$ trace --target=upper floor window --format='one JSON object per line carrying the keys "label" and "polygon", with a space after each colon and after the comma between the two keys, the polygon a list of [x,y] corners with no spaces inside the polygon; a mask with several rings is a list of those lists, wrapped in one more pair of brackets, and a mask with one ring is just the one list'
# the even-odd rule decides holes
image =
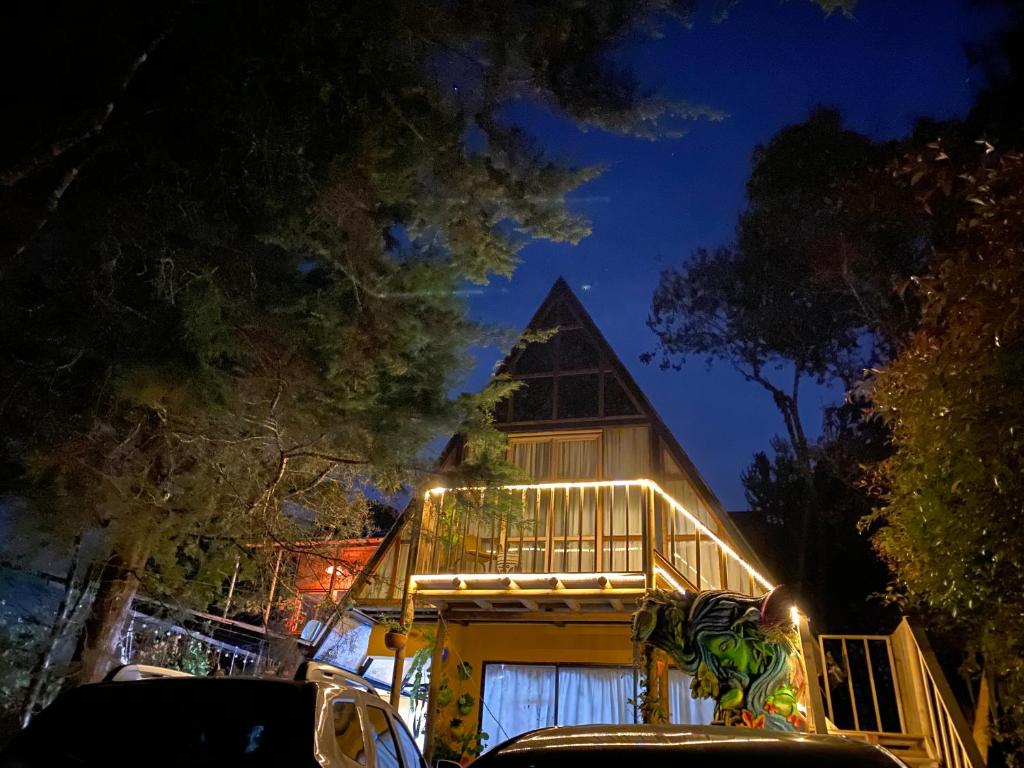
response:
{"label": "upper floor window", "polygon": [[597,480],[599,476],[600,433],[580,433],[546,437],[512,438],[509,447],[509,461],[527,472],[531,478],[537,482]]}
{"label": "upper floor window", "polygon": [[498,405],[494,416],[498,423],[518,423],[557,420],[577,420],[638,415],[640,411],[634,398],[622,383],[612,362],[602,349],[595,332],[578,318],[570,307],[557,303],[541,322],[542,326],[560,328],[548,341],[529,344],[509,361],[508,372],[522,384],[509,399]]}

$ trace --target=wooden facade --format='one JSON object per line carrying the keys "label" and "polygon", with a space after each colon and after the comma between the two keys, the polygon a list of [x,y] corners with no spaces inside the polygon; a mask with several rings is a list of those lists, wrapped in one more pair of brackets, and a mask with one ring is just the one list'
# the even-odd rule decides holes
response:
{"label": "wooden facade", "polygon": [[[529,323],[529,330],[558,329],[546,342],[531,344],[507,357],[499,370],[522,384],[496,411],[495,424],[508,435],[508,459],[523,472],[523,482],[499,487],[427,487],[420,490],[352,586],[346,605],[368,618],[413,625],[407,649],[395,652],[385,649],[383,621],[371,631],[367,658],[392,665],[391,701],[398,704],[410,656],[434,639],[426,733],[428,754],[448,720],[509,736],[529,726],[582,722],[628,722],[630,669],[636,698],[637,651],[630,640],[630,624],[638,599],[654,588],[685,591],[725,589],[758,597],[773,588],[771,577],[674,436],[669,431],[565,281],[558,280]],[[845,638],[841,647],[885,648],[888,667],[866,668],[876,730],[834,723],[839,704],[830,697],[828,657],[810,632],[807,620],[796,609],[809,682],[808,721],[815,732],[838,731],[897,749],[911,765],[981,768],[983,761],[933,683],[923,697],[917,689],[942,676],[926,654],[904,652],[909,630],[880,645],[879,638]],[[650,679],[658,678],[670,722],[708,722],[711,714],[694,708],[686,677],[662,664],[645,670]],[[516,675],[544,682],[550,703],[535,693],[518,709],[535,713],[535,720],[510,729],[502,726],[501,701],[518,695],[506,685]],[[614,696],[573,694],[574,705],[614,698],[621,706],[601,712],[568,712],[558,690],[586,678],[594,685],[615,682],[622,689]],[[471,704],[454,719],[441,713],[437,691],[454,680]],[[441,458],[441,469],[456,468],[473,448],[453,436]],[[897,715],[890,725],[880,707],[889,685]],[[330,627],[315,642],[317,657],[329,659]],[[848,676],[857,674],[856,659],[846,667]],[[496,700],[496,680],[506,686]]]}

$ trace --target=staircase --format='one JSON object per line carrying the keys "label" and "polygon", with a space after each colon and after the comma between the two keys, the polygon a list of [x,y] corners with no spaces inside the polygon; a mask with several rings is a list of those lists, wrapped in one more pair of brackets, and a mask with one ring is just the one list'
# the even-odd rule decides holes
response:
{"label": "staircase", "polygon": [[924,633],[919,627],[905,619],[891,636],[865,635],[819,635],[814,652],[814,665],[820,672],[820,702],[828,732],[842,735],[885,747],[911,768],[984,768],[985,762]]}

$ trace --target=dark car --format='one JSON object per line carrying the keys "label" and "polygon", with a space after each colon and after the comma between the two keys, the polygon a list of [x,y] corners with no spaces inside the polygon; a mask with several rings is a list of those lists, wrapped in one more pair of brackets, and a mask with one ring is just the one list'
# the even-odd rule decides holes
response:
{"label": "dark car", "polygon": [[0,758],[0,768],[47,768],[51,766],[93,768],[158,768],[340,768],[359,765],[369,768],[425,768],[425,763],[412,737],[395,712],[364,679],[327,665],[309,664],[300,673],[302,679],[222,678],[163,675],[140,674],[72,689],[36,717]]}
{"label": "dark car", "polygon": [[500,744],[474,763],[474,768],[556,768],[613,766],[703,768],[724,768],[732,766],[749,766],[759,768],[809,768],[814,765],[829,768],[904,768],[903,764],[885,749],[842,737],[707,726],[596,725],[592,726],[555,727],[532,731]]}

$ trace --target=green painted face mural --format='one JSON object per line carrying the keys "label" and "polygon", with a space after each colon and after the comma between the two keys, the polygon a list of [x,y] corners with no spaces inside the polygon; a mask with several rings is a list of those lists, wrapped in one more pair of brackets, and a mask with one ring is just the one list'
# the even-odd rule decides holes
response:
{"label": "green painted face mural", "polygon": [[715,724],[793,731],[806,729],[806,722],[800,701],[804,693],[803,666],[799,654],[798,630],[774,593],[758,598],[725,591],[705,591],[697,594],[656,591],[646,597],[634,617],[633,630],[634,639],[664,650],[684,672],[692,676],[691,696],[716,700]]}

